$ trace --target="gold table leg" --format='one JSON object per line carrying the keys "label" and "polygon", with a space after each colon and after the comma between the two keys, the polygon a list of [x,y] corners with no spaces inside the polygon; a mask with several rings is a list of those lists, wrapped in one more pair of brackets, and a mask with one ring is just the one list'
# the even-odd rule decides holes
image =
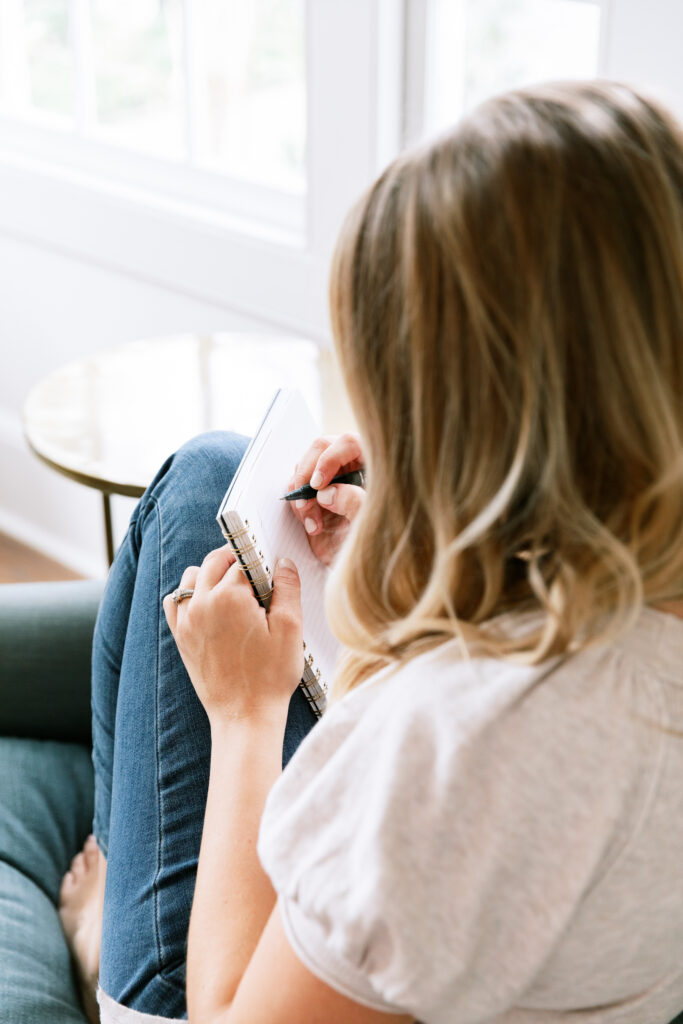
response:
{"label": "gold table leg", "polygon": [[111,495],[105,492],[103,494],[104,517],[108,564],[110,567],[113,562],[115,553],[114,550],[111,508],[110,499]]}

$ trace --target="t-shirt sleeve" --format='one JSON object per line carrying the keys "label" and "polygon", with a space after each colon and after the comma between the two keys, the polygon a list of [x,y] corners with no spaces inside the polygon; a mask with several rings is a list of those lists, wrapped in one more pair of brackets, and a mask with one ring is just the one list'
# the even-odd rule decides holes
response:
{"label": "t-shirt sleeve", "polygon": [[554,949],[583,895],[612,858],[634,770],[633,732],[614,721],[604,730],[593,708],[583,709],[538,686],[522,695],[519,687],[497,685],[495,694],[467,696],[467,687],[436,693],[418,677],[366,704],[360,716],[353,695],[333,707],[307,738],[270,794],[261,826],[259,854],[277,892],[284,925],[295,952],[313,973],[354,1000],[381,1010],[409,1012],[420,1020],[458,1020],[460,1024],[488,1019],[515,1005]]}

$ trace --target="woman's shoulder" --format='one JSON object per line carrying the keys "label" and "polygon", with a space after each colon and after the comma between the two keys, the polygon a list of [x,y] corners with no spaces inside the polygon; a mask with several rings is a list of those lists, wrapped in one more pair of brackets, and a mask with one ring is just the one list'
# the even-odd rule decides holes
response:
{"label": "woman's shoulder", "polygon": [[[548,718],[543,731],[552,734],[592,720],[599,734],[601,727],[612,728],[624,717],[632,719],[634,711],[663,716],[662,688],[678,687],[683,703],[683,676],[681,657],[683,646],[683,619],[646,607],[631,626],[609,643],[592,646],[533,665],[487,657],[464,656],[458,640],[446,642],[407,661],[386,667],[346,696],[330,712],[330,725],[336,716],[346,730],[365,718],[385,723],[405,716],[410,720],[431,718],[451,736],[454,730],[475,733],[495,721],[508,719],[518,727],[538,716]],[[512,630],[528,628],[529,620],[507,615],[506,627]]]}

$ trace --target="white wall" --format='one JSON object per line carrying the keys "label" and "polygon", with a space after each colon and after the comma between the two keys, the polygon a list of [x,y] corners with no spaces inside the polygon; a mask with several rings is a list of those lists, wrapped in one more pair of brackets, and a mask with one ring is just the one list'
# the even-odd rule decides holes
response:
{"label": "white wall", "polygon": [[622,79],[649,89],[676,111],[679,117],[683,118],[683,0],[608,0],[609,31],[605,47],[606,75],[616,79]]}

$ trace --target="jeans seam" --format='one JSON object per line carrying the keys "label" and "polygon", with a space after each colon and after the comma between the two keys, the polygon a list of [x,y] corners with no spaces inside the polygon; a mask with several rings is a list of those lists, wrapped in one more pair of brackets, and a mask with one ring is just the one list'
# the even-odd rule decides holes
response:
{"label": "jeans seam", "polygon": [[[160,918],[159,882],[161,874],[163,857],[163,818],[161,776],[161,763],[159,717],[159,687],[161,648],[161,617],[157,607],[158,624],[157,629],[157,644],[155,694],[155,712],[154,716],[158,813],[158,828],[157,861],[155,877],[153,883],[153,895],[155,935],[159,965],[161,971],[165,970],[165,955],[162,940]],[[159,549],[161,554],[162,529],[161,510],[156,498],[150,497],[150,503],[154,506],[156,513]],[[162,560],[160,554],[158,565],[157,594],[161,592],[161,568]]]}

